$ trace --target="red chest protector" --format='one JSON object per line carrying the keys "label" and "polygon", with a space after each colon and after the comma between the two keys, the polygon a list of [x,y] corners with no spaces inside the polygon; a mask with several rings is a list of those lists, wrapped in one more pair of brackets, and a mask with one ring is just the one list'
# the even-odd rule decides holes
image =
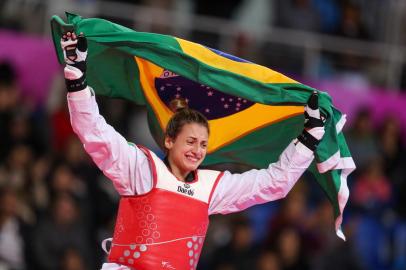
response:
{"label": "red chest protector", "polygon": [[209,223],[208,214],[208,206],[215,187],[222,175],[219,171],[203,170],[198,170],[194,182],[186,183],[177,180],[162,161],[153,153],[143,148],[148,157],[153,177],[153,187],[151,191],[142,195],[121,197],[111,248],[108,257],[109,262],[114,262],[138,270],[174,269],[181,270],[195,270],[197,265]]}

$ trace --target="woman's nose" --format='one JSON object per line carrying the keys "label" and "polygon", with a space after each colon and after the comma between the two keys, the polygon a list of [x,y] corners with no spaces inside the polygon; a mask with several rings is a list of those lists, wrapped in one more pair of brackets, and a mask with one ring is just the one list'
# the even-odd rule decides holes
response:
{"label": "woman's nose", "polygon": [[193,148],[193,153],[196,154],[201,155],[203,153],[204,149],[204,148],[199,145],[194,145]]}
{"label": "woman's nose", "polygon": [[196,144],[196,145],[193,146],[193,151],[194,153],[198,153],[200,149],[200,146]]}

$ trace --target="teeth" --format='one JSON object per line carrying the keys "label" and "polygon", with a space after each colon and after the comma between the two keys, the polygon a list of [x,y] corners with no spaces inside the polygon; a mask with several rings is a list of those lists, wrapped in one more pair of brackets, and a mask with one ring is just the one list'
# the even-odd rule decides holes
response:
{"label": "teeth", "polygon": [[192,161],[197,162],[199,159],[193,157],[187,156],[186,155],[187,159],[188,159]]}

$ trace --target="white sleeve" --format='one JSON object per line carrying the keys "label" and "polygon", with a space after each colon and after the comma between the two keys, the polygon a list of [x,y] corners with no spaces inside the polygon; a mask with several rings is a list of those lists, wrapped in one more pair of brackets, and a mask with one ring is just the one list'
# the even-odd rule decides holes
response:
{"label": "white sleeve", "polygon": [[147,157],[137,146],[128,143],[123,136],[116,132],[112,126],[108,125],[103,117],[99,114],[99,110],[94,95],[89,87],[85,89],[77,92],[68,93],[68,104],[72,128],[84,145],[86,151],[97,165],[109,179],[111,179],[117,191],[122,195],[129,195],[142,194],[148,192],[152,187],[152,176]]}
{"label": "white sleeve", "polygon": [[232,174],[226,170],[223,175],[214,191],[212,199],[209,206],[209,214],[214,214],[219,213],[224,214],[241,211],[251,206],[279,199],[284,198],[292,188],[296,182],[311,163],[314,157],[312,152],[299,142],[296,146],[292,141],[280,156],[278,161],[269,165],[268,169],[262,169],[258,170],[254,169],[240,174]]}

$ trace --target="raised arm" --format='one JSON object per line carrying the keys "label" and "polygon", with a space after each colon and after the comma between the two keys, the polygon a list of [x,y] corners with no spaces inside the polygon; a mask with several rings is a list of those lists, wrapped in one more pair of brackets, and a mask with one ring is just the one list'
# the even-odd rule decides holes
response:
{"label": "raised arm", "polygon": [[232,174],[226,171],[220,180],[213,194],[212,200],[209,207],[209,214],[219,213],[224,214],[241,211],[251,206],[271,201],[280,199],[285,197],[303,173],[310,165],[314,157],[313,153],[324,134],[324,124],[321,118],[318,106],[318,96],[314,92],[305,108],[305,127],[301,135],[291,143],[288,146],[281,154],[278,161],[269,165],[268,169],[255,170],[251,170],[241,174]]}
{"label": "raised arm", "polygon": [[152,186],[152,179],[148,161],[144,153],[136,146],[127,142],[125,138],[115,131],[113,127],[107,124],[104,118],[100,115],[93,91],[87,84],[86,79],[86,64],[87,48],[86,39],[82,36],[77,36],[73,33],[66,33],[63,37],[61,44],[64,52],[66,64],[64,71],[65,79],[68,92],[67,96],[72,128],[84,145],[85,150],[91,157],[96,164],[108,178],[112,180],[115,187],[121,195],[127,195],[142,194],[150,190]]}

